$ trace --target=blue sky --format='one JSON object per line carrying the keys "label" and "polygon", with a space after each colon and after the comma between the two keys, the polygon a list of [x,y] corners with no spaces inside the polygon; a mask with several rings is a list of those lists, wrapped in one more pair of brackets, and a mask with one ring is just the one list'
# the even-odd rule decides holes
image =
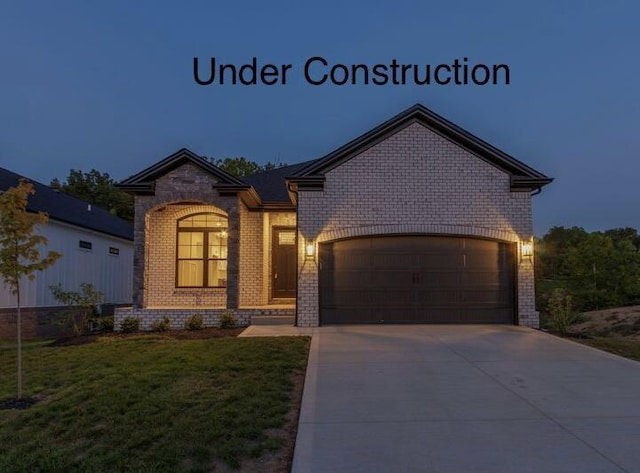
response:
{"label": "blue sky", "polygon": [[[622,226],[640,227],[640,64],[638,60],[640,8],[631,1],[497,2],[351,1],[296,2],[130,1],[89,2],[3,1],[0,21],[0,165],[47,184],[54,177],[65,178],[70,168],[108,172],[116,179],[123,179],[184,146],[211,157],[243,156],[259,162],[274,161],[294,163],[322,156],[417,101],[556,180],[534,199],[534,226],[538,236],[554,225],[577,225],[593,230]],[[507,63],[511,70],[511,84],[492,86],[333,85],[313,86],[303,81],[302,64],[311,56],[322,56],[332,63],[388,63],[394,58],[401,62],[421,64],[451,63],[453,59],[467,57],[474,63]],[[192,77],[193,56],[240,64],[256,56],[260,62],[295,65],[286,86],[197,86]]]}

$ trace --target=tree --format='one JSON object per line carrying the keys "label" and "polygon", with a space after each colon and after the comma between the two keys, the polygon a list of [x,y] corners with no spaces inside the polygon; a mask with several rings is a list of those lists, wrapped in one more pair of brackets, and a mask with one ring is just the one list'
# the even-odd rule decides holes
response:
{"label": "tree", "polygon": [[254,161],[248,160],[243,157],[238,157],[234,158],[225,158],[221,159],[209,158],[205,158],[210,162],[232,176],[239,177],[247,176],[285,166],[285,164],[276,164],[269,161],[265,164],[261,165]]}
{"label": "tree", "polygon": [[132,196],[120,190],[115,187],[116,182],[112,179],[108,173],[101,173],[93,168],[89,173],[84,173],[80,170],[71,169],[64,183],[62,183],[56,178],[51,181],[50,187],[77,197],[90,203],[103,208],[107,210],[111,213],[132,223],[134,215],[134,201]]}
{"label": "tree", "polygon": [[41,212],[33,213],[27,211],[28,197],[35,193],[33,185],[25,180],[20,180],[18,186],[10,188],[0,195],[0,274],[3,278],[5,284],[16,297],[18,363],[17,364],[17,399],[22,398],[22,352],[21,329],[21,309],[20,290],[22,278],[25,277],[30,280],[35,279],[35,271],[41,271],[53,264],[62,255],[54,251],[49,251],[45,257],[41,258],[40,253],[40,246],[48,244],[46,237],[34,234],[34,226],[39,225],[45,225],[48,221],[47,215]]}
{"label": "tree", "polygon": [[553,227],[544,237],[536,242],[536,299],[538,307],[543,310],[548,307],[549,298],[556,288],[566,288],[574,297],[573,301],[576,309],[582,311],[636,304],[640,302],[640,253],[636,245],[637,231],[631,228],[614,229],[603,232],[587,232],[581,228]]}

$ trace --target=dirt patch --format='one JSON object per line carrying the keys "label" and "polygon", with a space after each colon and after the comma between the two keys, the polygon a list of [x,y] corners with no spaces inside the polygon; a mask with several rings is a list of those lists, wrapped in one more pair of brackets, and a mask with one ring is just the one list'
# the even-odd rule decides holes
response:
{"label": "dirt patch", "polygon": [[572,336],[583,338],[593,336],[597,337],[618,336],[636,340],[640,340],[640,306],[635,306],[623,307],[587,312],[583,314],[584,321],[571,327],[568,333]]}
{"label": "dirt patch", "polygon": [[104,337],[122,339],[134,337],[139,338],[147,335],[156,337],[159,335],[169,338],[184,340],[191,340],[217,338],[232,337],[237,337],[241,332],[245,330],[245,327],[226,329],[211,327],[198,330],[172,330],[164,332],[156,332],[112,333],[83,335],[59,338],[50,343],[49,346],[55,347],[62,346],[70,346],[83,345],[93,343]]}

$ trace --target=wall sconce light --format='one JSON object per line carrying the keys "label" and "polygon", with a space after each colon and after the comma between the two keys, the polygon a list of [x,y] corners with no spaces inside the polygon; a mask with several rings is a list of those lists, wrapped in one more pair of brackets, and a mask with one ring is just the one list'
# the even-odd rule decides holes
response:
{"label": "wall sconce light", "polygon": [[310,260],[314,260],[315,258],[315,242],[312,240],[306,240],[305,247],[305,259]]}
{"label": "wall sconce light", "polygon": [[526,241],[521,241],[520,248],[520,260],[522,261],[527,260],[530,262],[534,261],[533,260],[533,240],[530,240]]}

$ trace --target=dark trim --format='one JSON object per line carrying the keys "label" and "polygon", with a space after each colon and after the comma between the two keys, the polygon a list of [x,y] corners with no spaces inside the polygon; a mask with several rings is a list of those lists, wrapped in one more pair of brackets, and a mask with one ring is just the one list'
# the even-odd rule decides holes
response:
{"label": "dark trim", "polygon": [[300,185],[304,182],[303,178],[314,178],[325,173],[386,138],[390,135],[413,123],[420,123],[501,169],[512,175],[525,177],[529,179],[529,184],[539,188],[551,182],[550,178],[523,163],[449,121],[420,104],[416,104],[341,147],[304,167],[294,175],[289,177],[288,181]]}
{"label": "dark trim", "polygon": [[292,176],[286,178],[287,187],[289,192],[290,199],[296,204],[296,197],[292,195],[292,191],[295,195],[299,191],[322,191],[324,188],[324,184],[326,179],[324,175],[312,175],[308,176]]}
{"label": "dark trim", "polygon": [[120,189],[135,193],[140,192],[149,192],[148,186],[159,177],[166,174],[172,170],[187,162],[192,163],[221,181],[221,186],[227,184],[244,189],[249,187],[236,177],[230,175],[200,156],[186,148],[182,148],[153,165],[126,179],[115,185]]}
{"label": "dark trim", "polygon": [[[278,299],[286,299],[291,300],[297,297],[297,291],[298,283],[297,285],[298,273],[298,237],[297,226],[283,225],[276,225],[271,227],[271,246],[270,250],[271,254],[270,276],[271,286],[271,293],[269,299],[271,301]],[[274,250],[276,246],[275,238],[279,230],[292,230],[295,234],[295,244],[294,242],[296,259],[295,266],[295,295],[292,297],[274,297],[274,289],[275,285],[274,278]]]}
{"label": "dark trim", "polygon": [[124,184],[120,183],[115,185],[117,188],[125,192],[127,192],[142,195],[151,195],[155,194],[155,182],[145,182],[147,183]]}
{"label": "dark trim", "polygon": [[510,178],[510,186],[511,190],[533,191],[542,187],[552,182],[554,178],[532,178],[525,176],[516,176],[512,175]]}

